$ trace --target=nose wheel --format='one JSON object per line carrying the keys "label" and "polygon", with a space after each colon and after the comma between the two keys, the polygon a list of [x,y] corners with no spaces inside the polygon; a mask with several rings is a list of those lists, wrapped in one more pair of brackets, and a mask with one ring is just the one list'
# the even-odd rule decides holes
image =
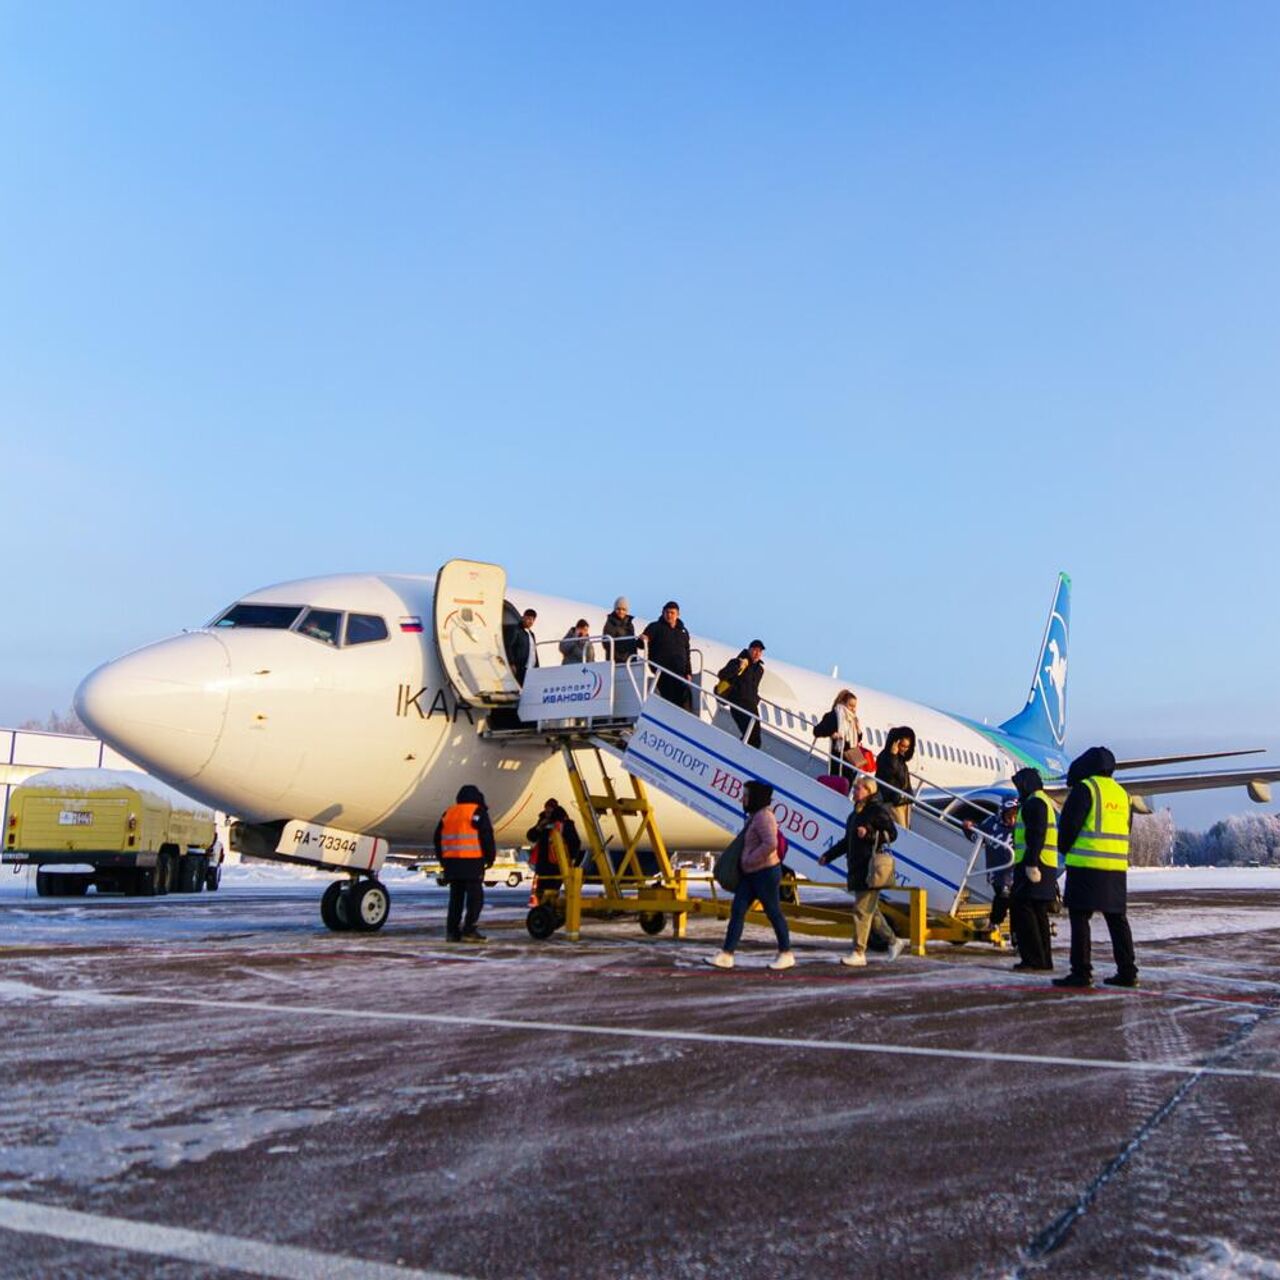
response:
{"label": "nose wheel", "polygon": [[335,881],[327,887],[321,899],[320,912],[323,923],[331,930],[340,932],[344,931],[375,932],[385,924],[390,908],[390,895],[385,886],[375,879],[367,878],[353,881],[343,880]]}

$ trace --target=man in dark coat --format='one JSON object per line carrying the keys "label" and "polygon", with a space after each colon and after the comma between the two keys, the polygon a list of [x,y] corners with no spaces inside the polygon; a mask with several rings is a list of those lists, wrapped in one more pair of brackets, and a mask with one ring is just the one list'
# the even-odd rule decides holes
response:
{"label": "man in dark coat", "polygon": [[1057,855],[1056,829],[1056,815],[1043,789],[1043,779],[1035,768],[1023,768],[1013,775],[1012,781],[1018,792],[1020,802],[1015,833],[1015,859],[1011,887],[1011,921],[1020,957],[1015,970],[1047,972],[1052,971],[1051,932],[1048,917],[1049,907],[1056,897]]}
{"label": "man in dark coat", "polygon": [[659,695],[687,711],[692,709],[692,689],[678,677],[688,680],[692,677],[689,633],[679,615],[679,605],[674,601],[669,601],[664,605],[661,618],[649,624],[642,634],[649,660],[666,670],[658,677],[657,690]]}
{"label": "man in dark coat", "polygon": [[721,695],[731,704],[730,712],[739,732],[750,746],[759,748],[761,744],[761,732],[759,718],[759,689],[764,673],[762,657],[765,650],[763,641],[756,639],[718,672],[718,680],[728,682],[728,689]]}
{"label": "man in dark coat", "polygon": [[905,725],[889,729],[884,747],[877,758],[876,778],[884,788],[882,799],[891,809],[898,826],[909,828],[913,791],[908,763],[914,756],[916,740],[914,730]]}
{"label": "man in dark coat", "polygon": [[993,897],[989,926],[994,929],[1002,924],[1009,913],[1012,869],[1009,865],[1011,854],[1005,846],[1013,843],[1018,811],[1018,800],[1009,796],[1003,802],[1000,810],[976,824],[968,819],[963,824],[964,831],[970,840],[982,839],[984,846],[984,856]]}
{"label": "man in dark coat", "polygon": [[446,939],[452,942],[465,941],[480,942],[486,939],[477,926],[484,902],[484,872],[496,860],[496,843],[484,796],[475,785],[464,785],[459,789],[455,803],[446,810],[435,829],[434,844],[441,862],[443,877],[450,890],[446,921]]}
{"label": "man in dark coat", "polygon": [[532,630],[538,614],[532,609],[526,609],[523,614],[518,626],[507,629],[504,638],[507,654],[508,662],[517,681],[522,685],[528,670],[539,665],[536,647],[536,636]]}
{"label": "man in dark coat", "polygon": [[602,634],[614,640],[612,646],[606,645],[606,656],[616,662],[625,663],[636,653],[638,642],[635,637],[634,619],[630,613],[627,597],[619,596],[615,601],[614,608],[604,621]]}
{"label": "man in dark coat", "polygon": [[559,830],[570,863],[577,866],[582,860],[581,840],[573,820],[564,808],[554,799],[547,799],[535,823],[526,833],[531,845],[531,865],[537,877],[536,892],[540,894],[544,890],[559,890],[562,882],[559,864],[551,844],[551,831]]}
{"label": "man in dark coat", "polygon": [[1139,985],[1133,940],[1127,916],[1127,870],[1131,806],[1125,789],[1114,781],[1115,757],[1106,747],[1092,747],[1077,758],[1069,767],[1067,781],[1070,788],[1059,819],[1059,846],[1067,867],[1064,901],[1069,913],[1071,931],[1070,972],[1054,984],[1063,987],[1087,987],[1092,985],[1091,946],[1091,920],[1093,912],[1102,911],[1111,938],[1117,973],[1103,980],[1108,986],[1135,987]]}

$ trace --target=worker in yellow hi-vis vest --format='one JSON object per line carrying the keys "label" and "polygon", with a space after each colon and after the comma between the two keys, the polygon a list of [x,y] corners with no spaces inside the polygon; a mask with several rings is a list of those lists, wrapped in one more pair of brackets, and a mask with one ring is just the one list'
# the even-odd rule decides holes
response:
{"label": "worker in yellow hi-vis vest", "polygon": [[1071,930],[1070,971],[1053,985],[1071,988],[1092,986],[1091,945],[1091,921],[1094,911],[1102,911],[1111,937],[1117,972],[1103,981],[1113,987],[1138,987],[1138,972],[1127,912],[1127,874],[1132,807],[1126,790],[1114,780],[1115,756],[1105,747],[1092,747],[1074,760],[1066,778],[1070,789],[1059,819],[1059,848],[1066,865],[1065,904],[1069,913]]}
{"label": "worker in yellow hi-vis vest", "polygon": [[1020,802],[1015,828],[1010,911],[1013,931],[1021,959],[1012,967],[1019,971],[1051,972],[1053,967],[1049,910],[1056,898],[1059,863],[1057,823],[1057,812],[1045,791],[1042,777],[1036,769],[1028,767],[1015,772],[1011,780],[1017,790]]}
{"label": "worker in yellow hi-vis vest", "polygon": [[474,785],[463,785],[458,792],[456,802],[446,810],[435,829],[434,842],[450,894],[446,919],[446,939],[451,942],[482,942],[486,937],[477,928],[484,901],[484,872],[495,861],[496,851],[494,833],[483,794]]}

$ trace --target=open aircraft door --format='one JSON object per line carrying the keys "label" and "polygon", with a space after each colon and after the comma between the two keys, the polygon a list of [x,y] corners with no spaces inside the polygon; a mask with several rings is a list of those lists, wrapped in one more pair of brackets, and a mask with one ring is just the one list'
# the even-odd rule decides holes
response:
{"label": "open aircraft door", "polygon": [[443,564],[436,577],[434,603],[434,630],[442,667],[458,698],[467,705],[485,707],[514,706],[520,699],[520,688],[507,662],[502,630],[506,577],[502,566],[456,559]]}

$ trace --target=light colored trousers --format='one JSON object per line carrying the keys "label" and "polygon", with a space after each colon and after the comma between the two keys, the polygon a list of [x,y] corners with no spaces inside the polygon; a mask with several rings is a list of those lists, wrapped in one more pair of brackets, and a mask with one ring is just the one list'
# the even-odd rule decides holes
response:
{"label": "light colored trousers", "polygon": [[857,892],[854,897],[853,912],[855,949],[860,952],[866,952],[870,932],[874,929],[878,937],[891,944],[896,940],[896,935],[878,908],[880,889],[870,889]]}

